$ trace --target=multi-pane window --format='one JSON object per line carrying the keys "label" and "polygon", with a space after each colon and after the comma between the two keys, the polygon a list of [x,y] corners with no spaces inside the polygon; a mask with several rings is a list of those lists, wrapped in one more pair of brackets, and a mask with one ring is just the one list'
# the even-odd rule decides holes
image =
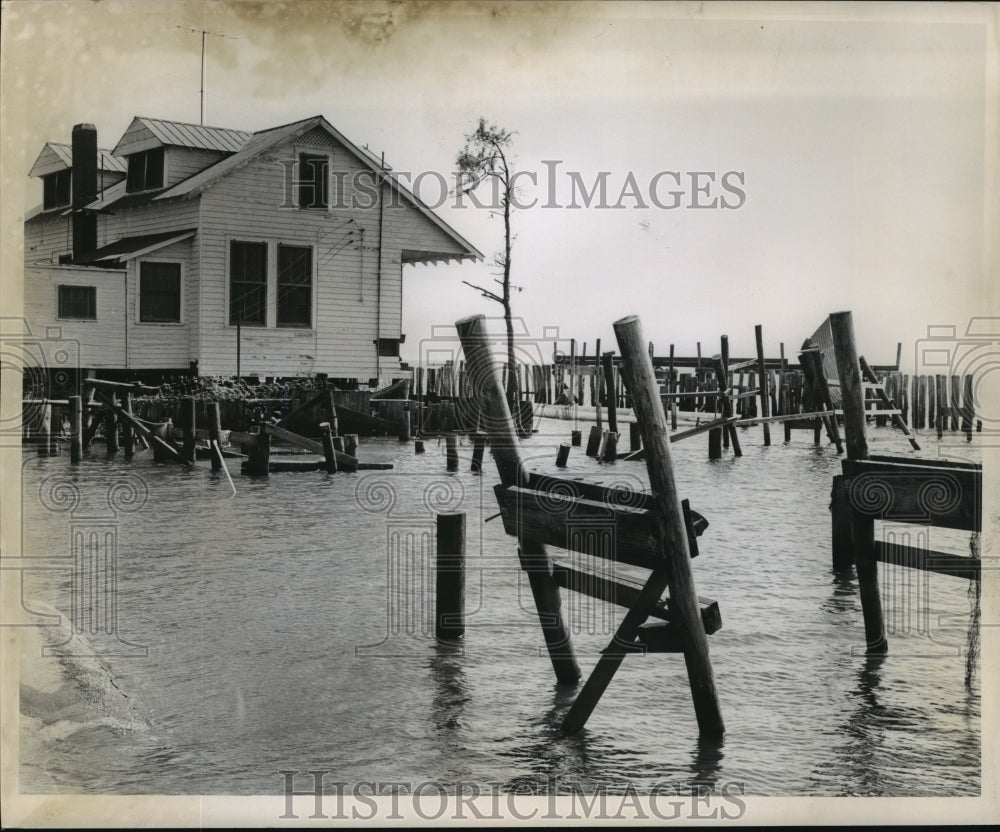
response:
{"label": "multi-pane window", "polygon": [[278,244],[277,252],[277,325],[289,327],[307,327],[311,325],[312,269],[312,248]]}
{"label": "multi-pane window", "polygon": [[164,183],[164,147],[160,147],[135,153],[128,156],[128,163],[126,187],[126,192],[138,192],[162,187]]}
{"label": "multi-pane window", "polygon": [[181,321],[181,265],[177,263],[153,262],[143,262],[140,266],[139,307],[139,322],[165,322],[172,323]]}
{"label": "multi-pane window", "polygon": [[43,210],[70,205],[71,200],[71,189],[72,173],[70,169],[67,169],[43,176]]}
{"label": "multi-pane window", "polygon": [[229,319],[230,325],[241,324],[263,326],[266,322],[267,254],[267,243],[230,241],[230,302]]}
{"label": "multi-pane window", "polygon": [[327,208],[328,202],[329,158],[325,155],[302,153],[299,156],[298,182],[299,188],[299,208]]}
{"label": "multi-pane window", "polygon": [[65,319],[77,319],[92,320],[96,319],[96,287],[85,286],[58,285],[58,317]]}

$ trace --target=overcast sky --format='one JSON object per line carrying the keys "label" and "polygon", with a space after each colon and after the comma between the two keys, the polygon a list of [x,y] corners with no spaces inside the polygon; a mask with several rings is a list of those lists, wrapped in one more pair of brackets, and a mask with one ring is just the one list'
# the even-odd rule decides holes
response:
{"label": "overcast sky", "polygon": [[[102,146],[112,147],[135,114],[197,122],[201,37],[178,26],[229,35],[208,38],[206,124],[254,130],[321,113],[348,137],[384,155],[395,171],[452,173],[456,153],[481,114],[512,131],[524,203],[538,202],[515,213],[515,310],[533,336],[557,326],[561,335],[613,348],[612,321],[636,312],[661,355],[673,341],[679,354],[717,352],[719,334],[729,333],[734,355],[753,351],[753,325],[762,323],[769,356],[783,340],[790,355],[831,310],[853,309],[860,350],[874,363],[890,363],[901,340],[908,356],[928,325],[957,324],[992,311],[997,283],[996,216],[997,47],[988,52],[984,7],[917,5],[595,5],[351,4],[312,2],[147,3],[140,0],[14,2],[3,10],[4,217],[38,198],[37,184],[22,195],[18,187],[45,140],[67,141],[74,123],[96,123]],[[460,283],[490,281],[489,263],[405,268],[404,358],[437,326],[475,312],[499,315],[500,309]],[[480,208],[459,209],[448,199],[437,212],[490,258],[502,245],[502,224]],[[590,189],[604,172],[609,207],[571,207],[573,176]],[[421,193],[428,202],[440,202],[436,177],[427,175]]]}

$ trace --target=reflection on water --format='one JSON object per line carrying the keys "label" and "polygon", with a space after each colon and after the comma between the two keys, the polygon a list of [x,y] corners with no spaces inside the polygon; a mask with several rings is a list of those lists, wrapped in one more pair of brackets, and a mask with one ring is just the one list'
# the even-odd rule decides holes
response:
{"label": "reflection on water", "polygon": [[431,657],[429,664],[434,685],[434,694],[431,707],[433,726],[438,731],[454,731],[461,726],[465,706],[470,696],[463,664],[464,654],[464,646],[458,642],[447,642],[437,641],[434,646],[434,653]]}
{"label": "reflection on water", "polygon": [[719,779],[724,753],[725,737],[705,738],[699,737],[693,750],[691,762],[691,770],[694,777],[692,782],[694,786],[710,790],[714,790]]}

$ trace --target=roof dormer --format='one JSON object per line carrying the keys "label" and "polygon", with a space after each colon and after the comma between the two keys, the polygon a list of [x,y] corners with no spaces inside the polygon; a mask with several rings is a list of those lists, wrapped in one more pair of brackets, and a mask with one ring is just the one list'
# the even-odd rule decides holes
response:
{"label": "roof dormer", "polygon": [[[69,207],[72,203],[72,150],[69,144],[47,142],[40,153],[29,172],[29,176],[41,178],[43,183],[43,211]],[[115,157],[109,150],[102,149],[98,150],[98,192],[124,179],[126,172],[126,166],[124,161]]]}
{"label": "roof dormer", "polygon": [[243,131],[141,117],[136,116],[112,152],[125,159],[128,167],[126,191],[132,193],[154,190],[172,186],[209,167],[242,148],[251,135]]}

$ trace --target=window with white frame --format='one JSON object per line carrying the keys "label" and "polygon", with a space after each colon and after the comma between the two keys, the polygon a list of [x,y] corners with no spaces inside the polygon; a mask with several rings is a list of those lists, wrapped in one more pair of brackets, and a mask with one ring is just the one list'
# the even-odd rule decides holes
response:
{"label": "window with white frame", "polygon": [[145,261],[140,263],[139,284],[139,321],[145,323],[181,323],[181,295],[182,289],[181,264],[172,262]]}
{"label": "window with white frame", "polygon": [[276,321],[278,327],[309,327],[311,323],[312,277],[312,248],[280,244],[277,247],[277,310]]}
{"label": "window with white frame", "polygon": [[241,325],[264,326],[266,322],[267,288],[267,244],[263,242],[248,242],[233,240],[230,244],[229,269],[230,285],[229,312],[229,325]]}

